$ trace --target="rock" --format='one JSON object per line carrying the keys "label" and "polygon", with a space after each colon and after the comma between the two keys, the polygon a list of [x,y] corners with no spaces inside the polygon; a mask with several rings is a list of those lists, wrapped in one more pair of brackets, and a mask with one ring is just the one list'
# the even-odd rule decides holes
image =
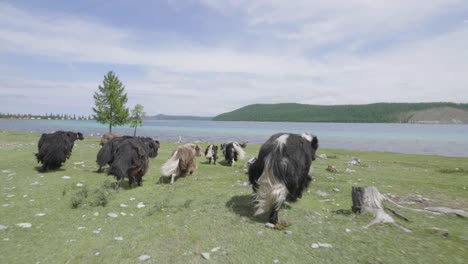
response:
{"label": "rock", "polygon": [[332,245],[327,243],[322,243],[318,242],[318,245],[323,248],[332,248]]}
{"label": "rock", "polygon": [[128,200],[133,201],[136,199],[134,198],[133,197]]}
{"label": "rock", "polygon": [[210,253],[201,253],[201,255],[204,259],[209,260],[210,258]]}
{"label": "rock", "polygon": [[216,247],[212,249],[211,248],[211,252],[216,252],[220,249],[222,248],[220,247]]}
{"label": "rock", "polygon": [[344,230],[348,233],[352,231],[350,229],[346,229]]}
{"label": "rock", "polygon": [[434,227],[429,229],[428,229],[431,233],[446,237],[450,236],[449,235],[449,231],[445,229],[441,229]]}
{"label": "rock", "polygon": [[119,236],[120,237],[114,237],[114,240],[119,241],[123,241],[123,237]]}
{"label": "rock", "polygon": [[337,188],[336,188],[331,189],[335,192],[339,192],[341,191]]}
{"label": "rock", "polygon": [[22,228],[31,228],[32,226],[32,224],[30,223],[19,223],[15,225]]}
{"label": "rock", "polygon": [[9,170],[2,170],[2,173],[8,173],[12,171]]}
{"label": "rock", "polygon": [[123,212],[121,212],[119,213],[123,216],[126,216],[127,214]]}
{"label": "rock", "polygon": [[85,227],[81,226],[76,229],[80,230],[85,229]]}
{"label": "rock", "polygon": [[317,194],[318,195],[323,198],[324,197],[328,197],[329,195],[327,192],[321,191],[320,190],[316,192]]}
{"label": "rock", "polygon": [[272,262],[276,264],[280,262],[279,261],[278,259],[274,259],[276,260],[272,260],[274,261]]}
{"label": "rock", "polygon": [[37,217],[41,217],[47,215],[44,213],[37,213],[36,215]]}
{"label": "rock", "polygon": [[291,230],[287,230],[286,229],[285,234],[290,235],[294,234],[293,233]]}
{"label": "rock", "polygon": [[81,183],[77,183],[76,186],[79,187],[83,187],[85,185]]}
{"label": "rock", "polygon": [[75,162],[74,165],[78,165],[83,164],[85,163],[82,161],[80,162]]}
{"label": "rock", "polygon": [[11,239],[9,238],[4,238],[3,241],[9,241]]}
{"label": "rock", "polygon": [[30,184],[31,186],[35,186],[40,185],[40,183],[36,181]]}
{"label": "rock", "polygon": [[16,196],[12,194],[11,194],[6,196],[8,197],[6,198],[11,198]]}
{"label": "rock", "polygon": [[330,176],[326,178],[329,179],[327,180],[334,181],[335,178],[331,176]]}
{"label": "rock", "polygon": [[318,158],[326,160],[327,159],[327,155],[325,154],[321,154],[317,156],[319,157]]}
{"label": "rock", "polygon": [[335,166],[331,165],[328,165],[326,169],[328,171],[333,173],[337,173],[338,172]]}
{"label": "rock", "polygon": [[69,176],[63,176],[62,179],[71,179],[71,177]]}
{"label": "rock", "polygon": [[346,167],[345,173],[348,174],[354,173],[357,171],[347,168]]}
{"label": "rock", "polygon": [[107,216],[113,218],[115,218],[119,216],[115,213],[108,213]]}
{"label": "rock", "polygon": [[271,223],[267,223],[266,222],[265,227],[270,228],[274,228],[275,226],[275,225]]}
{"label": "rock", "polygon": [[248,182],[243,182],[242,186],[244,186],[245,187],[250,185],[250,183]]}
{"label": "rock", "polygon": [[95,212],[93,215],[96,217],[100,216],[99,215],[99,212]]}
{"label": "rock", "polygon": [[352,165],[361,165],[361,162],[359,158],[353,157],[352,160],[347,163],[347,164]]}
{"label": "rock", "polygon": [[320,246],[316,243],[314,243],[310,246],[314,249],[318,249]]}
{"label": "rock", "polygon": [[141,261],[145,261],[150,259],[152,257],[148,255],[142,255],[137,258]]}
{"label": "rock", "polygon": [[0,225],[0,232],[1,230],[5,230],[9,227],[8,226]]}
{"label": "rock", "polygon": [[95,255],[96,256],[100,256],[101,253],[100,252],[96,252]]}
{"label": "rock", "polygon": [[129,206],[125,204],[120,204],[120,208],[121,207],[125,208]]}
{"label": "rock", "polygon": [[137,208],[144,208],[145,206],[146,205],[142,202],[141,202],[137,204]]}
{"label": "rock", "polygon": [[258,235],[262,235],[264,233],[262,231],[258,231],[257,233]]}
{"label": "rock", "polygon": [[100,230],[93,230],[94,235],[95,234],[99,234],[100,232]]}

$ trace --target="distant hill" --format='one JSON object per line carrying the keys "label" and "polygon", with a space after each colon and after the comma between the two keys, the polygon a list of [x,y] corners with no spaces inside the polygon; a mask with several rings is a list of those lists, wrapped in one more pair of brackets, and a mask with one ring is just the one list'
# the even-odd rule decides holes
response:
{"label": "distant hill", "polygon": [[212,120],[213,117],[209,117],[191,116],[185,116],[167,115],[160,114],[158,115],[145,117],[146,120]]}
{"label": "distant hill", "polygon": [[406,123],[410,122],[417,123],[468,123],[468,104],[461,104],[437,102],[438,103],[379,103],[363,105],[309,105],[292,103],[270,104],[257,104],[249,105],[233,111],[221,114],[212,119],[216,121],[274,121],[297,122],[351,122],[374,123]]}

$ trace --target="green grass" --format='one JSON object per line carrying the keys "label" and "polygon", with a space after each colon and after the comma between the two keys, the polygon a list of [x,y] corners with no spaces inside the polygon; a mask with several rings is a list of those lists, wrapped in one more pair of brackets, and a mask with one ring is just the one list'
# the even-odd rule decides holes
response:
{"label": "green grass", "polygon": [[[264,228],[266,216],[252,217],[251,188],[242,184],[247,180],[241,161],[233,167],[206,165],[203,157],[198,160],[199,170],[193,175],[178,179],[174,185],[159,183],[160,175],[159,169],[176,145],[170,142],[163,142],[158,158],[150,160],[150,168],[141,187],[120,189],[116,191],[109,187],[112,177],[96,173],[95,157],[99,147],[97,138],[88,138],[77,142],[72,156],[60,170],[41,174],[34,169],[38,166],[33,155],[37,150],[38,134],[0,131],[0,224],[9,228],[0,232],[0,263],[138,263],[138,256],[148,254],[152,258],[145,263],[272,263],[276,258],[281,263],[465,263],[468,258],[468,219],[400,210],[413,221],[395,220],[414,231],[408,234],[390,225],[376,225],[366,230],[362,228],[372,217],[368,215],[339,214],[332,211],[351,209],[351,186],[375,185],[381,192],[403,197],[423,196],[432,199],[429,204],[468,209],[468,159],[386,153],[320,149],[319,154],[324,153],[337,158],[313,162],[315,180],[301,200],[280,211],[280,217],[292,224],[285,229],[293,232],[290,236],[283,231]],[[354,156],[359,157],[364,165],[350,167],[355,173],[345,175],[346,163]],[[449,237],[445,238],[428,230],[433,227],[448,229]],[[332,243],[333,249],[311,249],[311,243]],[[199,255],[219,246],[220,250],[211,254],[209,262]],[[249,145],[246,150],[249,155],[256,155],[259,145]],[[325,171],[327,165],[334,165],[339,171],[335,174]],[[14,225],[23,222],[32,223],[32,228],[24,229]],[[330,196],[322,199],[315,193],[319,190],[328,192]],[[147,206],[139,209],[135,206],[141,201]],[[117,213],[120,217],[110,218],[107,213]],[[123,237],[124,241],[115,241],[118,236]],[[332,188],[338,188],[341,192],[333,192]],[[41,218],[37,213],[46,213]],[[98,234],[92,232],[101,228]],[[63,179],[65,175],[72,178]]]}

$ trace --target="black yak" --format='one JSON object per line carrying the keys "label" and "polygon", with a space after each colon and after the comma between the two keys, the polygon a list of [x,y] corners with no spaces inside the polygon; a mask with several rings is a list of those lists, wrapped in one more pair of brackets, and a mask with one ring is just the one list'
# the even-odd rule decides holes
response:
{"label": "black yak", "polygon": [[[102,172],[102,167],[106,165],[111,165],[115,157],[115,153],[120,145],[127,140],[135,138],[130,136],[119,136],[121,137],[116,137],[108,141],[99,151],[97,155],[97,159],[96,161],[99,166],[98,172]],[[141,137],[135,137],[142,146],[146,152],[149,158],[155,158],[158,154],[158,149],[160,148],[160,144],[158,140],[154,140],[148,137],[143,138]]]}
{"label": "black yak", "polygon": [[218,158],[217,152],[218,150],[218,146],[216,145],[210,145],[206,148],[205,152],[205,156],[208,160],[208,163],[211,164],[213,160],[213,164],[216,165],[216,161]]}
{"label": "black yak", "polygon": [[49,170],[57,169],[61,167],[64,162],[71,157],[72,152],[75,140],[84,140],[83,134],[79,132],[77,133],[69,131],[57,131],[57,132],[46,134],[42,134],[40,139],[38,143],[38,153],[35,154],[37,161],[43,164],[40,170],[42,172]]}
{"label": "black yak", "polygon": [[224,156],[229,165],[234,166],[235,162],[239,160],[240,159],[241,160],[245,158],[245,151],[242,149],[246,147],[246,143],[230,142],[221,145],[221,148],[223,151]]}
{"label": "black yak", "polygon": [[254,204],[256,210],[255,215],[269,212],[269,222],[273,224],[278,224],[278,212],[280,208],[285,201],[293,202],[302,196],[303,191],[307,188],[312,178],[309,174],[317,150],[319,146],[317,137],[306,134],[299,135],[297,134],[280,133],[272,136],[263,144],[259,152],[258,159],[249,166],[249,180],[253,187],[255,201]]}
{"label": "black yak", "polygon": [[190,143],[188,143],[178,147],[173,152],[170,158],[165,162],[161,168],[162,176],[171,176],[171,184],[173,184],[176,177],[187,174],[193,174],[197,168],[196,161],[196,157],[201,155],[202,148],[198,145]]}

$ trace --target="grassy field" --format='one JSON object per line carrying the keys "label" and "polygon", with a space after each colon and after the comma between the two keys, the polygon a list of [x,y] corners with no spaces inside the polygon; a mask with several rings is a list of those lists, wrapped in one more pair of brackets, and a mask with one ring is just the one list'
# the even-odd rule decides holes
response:
{"label": "grassy field", "polygon": [[[334,211],[341,209],[348,210],[351,206],[351,186],[376,186],[381,192],[393,194],[396,200],[403,203],[415,203],[410,207],[441,206],[462,209],[468,209],[468,158],[459,158],[321,149],[317,153],[335,157],[327,160],[318,160],[313,163],[315,180],[301,200],[280,212],[280,218],[290,222],[289,234],[282,230],[266,229],[266,216],[254,217],[251,203],[251,187],[246,185],[243,161],[233,167],[207,165],[203,157],[198,160],[198,170],[194,175],[178,179],[174,185],[160,183],[159,169],[176,144],[163,141],[158,157],[152,160],[142,187],[115,191],[106,187],[114,178],[96,172],[95,158],[99,147],[97,138],[88,138],[76,144],[72,156],[60,170],[42,174],[36,171],[37,164],[33,155],[37,150],[38,134],[0,131],[0,225],[9,227],[0,231],[0,263],[139,263],[138,257],[145,254],[152,257],[144,263],[272,263],[278,261],[282,263],[465,263],[468,259],[468,220],[460,217],[400,210],[413,221],[396,220],[414,232],[406,233],[391,225],[378,225],[362,229],[372,218],[368,215],[339,214]],[[444,237],[429,231],[434,227],[448,230],[450,236]],[[349,166],[345,163],[353,157],[361,158],[362,166]],[[330,243],[333,248],[311,249],[311,243]],[[249,145],[246,150],[249,156],[256,155],[259,145]],[[339,173],[331,173],[325,170],[328,165],[335,165]],[[203,252],[211,252],[210,261],[200,257]],[[17,223],[32,223],[30,228],[17,227]],[[318,191],[327,192],[330,196],[320,197]],[[348,167],[356,172],[348,174],[343,172]],[[109,217],[107,213],[116,213],[118,217]],[[146,207],[138,208],[138,203],[143,203]],[[72,209],[72,199],[77,207]]]}

